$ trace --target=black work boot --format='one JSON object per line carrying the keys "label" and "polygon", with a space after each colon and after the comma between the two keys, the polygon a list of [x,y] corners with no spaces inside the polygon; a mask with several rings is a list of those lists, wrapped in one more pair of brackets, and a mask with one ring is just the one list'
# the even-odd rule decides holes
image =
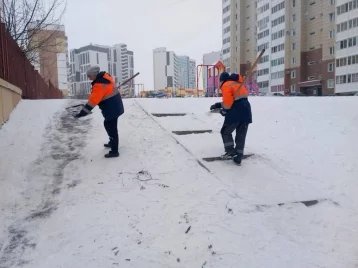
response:
{"label": "black work boot", "polygon": [[110,158],[119,157],[119,152],[117,151],[111,151],[113,150],[109,151],[109,153],[105,154],[105,158]]}
{"label": "black work boot", "polygon": [[241,165],[242,159],[243,158],[243,154],[237,154],[237,155],[233,157],[233,161],[238,165]]}
{"label": "black work boot", "polygon": [[111,148],[112,145],[110,140],[107,144],[104,144],[104,147],[109,148]]}
{"label": "black work boot", "polygon": [[231,159],[237,155],[236,151],[229,151],[231,152],[226,152],[225,154],[221,156],[221,158],[226,159]]}

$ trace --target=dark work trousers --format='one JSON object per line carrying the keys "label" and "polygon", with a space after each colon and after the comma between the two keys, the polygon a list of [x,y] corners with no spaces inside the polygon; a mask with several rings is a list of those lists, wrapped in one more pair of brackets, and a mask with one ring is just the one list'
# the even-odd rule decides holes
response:
{"label": "dark work trousers", "polygon": [[118,152],[119,139],[118,134],[118,126],[117,128],[118,120],[118,116],[117,118],[110,120],[105,120],[104,122],[104,126],[106,130],[110,140],[111,147],[111,151],[116,152]]}
{"label": "dark work trousers", "polygon": [[[248,124],[246,123],[237,123],[239,124],[234,124],[226,125],[224,124],[221,130],[221,133],[224,145],[225,151],[227,153],[233,153],[244,154],[244,150],[246,137],[248,129]],[[236,129],[236,131],[235,144],[234,142],[232,134]]]}

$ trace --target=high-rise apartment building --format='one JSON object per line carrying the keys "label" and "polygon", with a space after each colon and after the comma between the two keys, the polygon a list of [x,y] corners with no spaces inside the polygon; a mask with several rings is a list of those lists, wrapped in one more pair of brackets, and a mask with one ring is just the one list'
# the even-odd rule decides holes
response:
{"label": "high-rise apartment building", "polygon": [[193,89],[197,88],[196,87],[196,61],[192,59],[190,59],[189,62],[189,66],[188,75],[189,79],[188,88]]}
{"label": "high-rise apartment building", "polygon": [[[93,44],[76,49],[70,50],[70,71],[71,91],[72,95],[86,95],[90,93],[91,87],[91,81],[88,80],[86,72],[90,66],[100,66],[101,70],[107,72],[113,76],[117,85],[118,85],[134,75],[134,65],[133,52],[128,50],[127,49],[127,45],[123,44],[117,44],[112,47],[99,45],[91,45]],[[128,97],[132,96],[130,91],[134,89],[134,79],[131,82],[121,87],[121,92],[124,97]]]}
{"label": "high-rise apartment building", "polygon": [[336,66],[336,93],[346,94],[349,93],[358,92],[358,0],[349,1],[345,0],[336,0]]}
{"label": "high-rise apartment building", "polygon": [[246,73],[255,59],[257,53],[256,48],[256,1],[248,0],[223,0],[222,3],[222,46],[222,56],[223,64],[225,65],[228,72],[233,72]]}
{"label": "high-rise apartment building", "polygon": [[29,47],[34,47],[33,53],[30,54],[31,60],[35,68],[47,83],[49,80],[54,86],[62,91],[64,96],[68,95],[69,88],[68,79],[68,46],[67,37],[65,33],[65,28],[63,25],[51,24],[41,28],[36,27],[39,23],[29,23],[28,30],[31,37]]}
{"label": "high-rise apartment building", "polygon": [[[353,47],[354,40],[353,36],[356,30],[354,26],[357,1],[337,0],[318,1],[314,0],[259,0],[255,1],[237,0],[223,0],[223,61],[229,72],[235,72],[246,73],[256,56],[262,49],[267,49],[257,68],[257,82],[261,92],[278,92],[282,93],[301,92],[307,95],[327,95],[335,93],[335,57],[346,57],[348,63],[348,58],[352,61],[352,52],[349,46],[350,38]],[[352,67],[338,66],[337,73],[342,74]],[[347,22],[347,30],[344,34],[337,24]],[[336,39],[343,42],[341,52],[337,43]],[[336,78],[336,81],[344,81],[344,76]],[[344,86],[339,89],[339,84],[336,92],[342,91]],[[336,7],[342,6],[336,15]],[[344,48],[345,42],[347,38],[347,49]],[[345,15],[341,13],[347,9]]]}
{"label": "high-rise apartment building", "polygon": [[167,51],[165,47],[160,47],[162,48],[157,48],[153,50],[153,61],[154,83],[154,89],[158,90],[163,89],[170,87],[177,89],[179,86],[179,60],[177,55],[172,51]]}
{"label": "high-rise apartment building", "polygon": [[179,72],[179,87],[182,88],[189,88],[189,64],[190,60],[188,56],[178,56]]}
{"label": "high-rise apartment building", "polygon": [[182,88],[188,88],[192,89],[196,88],[196,61],[192,59],[191,59],[187,56],[178,56],[179,72],[179,87]]}
{"label": "high-rise apartment building", "polygon": [[164,89],[170,87],[175,89],[182,88],[196,88],[196,62],[187,56],[177,56],[176,52],[170,51],[166,51],[168,50],[164,47],[153,49],[153,65],[154,85],[154,89],[157,90]]}

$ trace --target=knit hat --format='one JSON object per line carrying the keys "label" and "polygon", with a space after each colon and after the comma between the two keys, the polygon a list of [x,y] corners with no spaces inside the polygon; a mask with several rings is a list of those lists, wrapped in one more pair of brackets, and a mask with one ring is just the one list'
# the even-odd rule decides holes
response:
{"label": "knit hat", "polygon": [[97,75],[100,71],[100,67],[98,66],[94,66],[90,67],[87,71],[87,76],[93,75]]}
{"label": "knit hat", "polygon": [[230,75],[230,79],[232,79],[234,81],[239,81],[240,75],[235,73],[233,73]]}
{"label": "knit hat", "polygon": [[228,80],[230,75],[228,74],[230,73],[224,72],[222,74],[221,72],[220,79],[219,77],[220,82],[224,82]]}

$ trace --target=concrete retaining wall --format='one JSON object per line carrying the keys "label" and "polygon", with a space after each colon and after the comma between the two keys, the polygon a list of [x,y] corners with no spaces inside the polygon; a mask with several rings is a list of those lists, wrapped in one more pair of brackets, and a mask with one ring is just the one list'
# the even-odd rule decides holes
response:
{"label": "concrete retaining wall", "polygon": [[16,106],[20,101],[21,99],[22,93],[21,89],[18,88],[2,79],[0,79],[0,126],[6,122],[9,118],[11,113]]}

